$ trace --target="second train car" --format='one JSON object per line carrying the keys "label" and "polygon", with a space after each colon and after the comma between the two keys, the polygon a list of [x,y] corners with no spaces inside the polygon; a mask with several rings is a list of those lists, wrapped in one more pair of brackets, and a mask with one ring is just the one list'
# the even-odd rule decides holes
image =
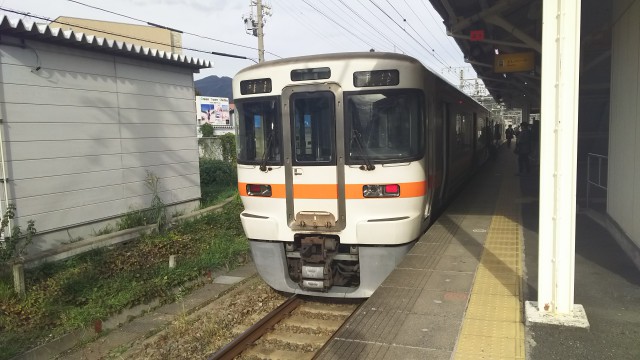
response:
{"label": "second train car", "polygon": [[241,70],[233,79],[233,95],[237,113],[238,187],[244,207],[241,219],[259,275],[274,289],[285,292],[319,296],[362,298],[369,297],[401,260],[429,225],[434,215],[487,156],[488,133],[484,132],[489,116],[488,110],[411,57],[392,53],[365,52],[316,55],[264,62]]}

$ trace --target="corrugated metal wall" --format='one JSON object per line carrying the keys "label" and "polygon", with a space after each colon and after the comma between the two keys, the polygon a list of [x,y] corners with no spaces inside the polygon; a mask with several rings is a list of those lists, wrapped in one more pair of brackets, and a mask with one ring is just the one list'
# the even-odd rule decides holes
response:
{"label": "corrugated metal wall", "polygon": [[[133,208],[149,207],[151,195],[143,183],[148,170],[160,178],[161,197],[168,204],[200,198],[198,151],[195,126],[193,75],[189,69],[27,41],[27,48],[0,45],[0,103],[4,121],[3,128],[9,184],[9,199],[17,205],[20,225],[25,225],[27,219],[34,219],[40,232],[122,214]],[[3,36],[3,44],[10,42],[19,44],[18,40]]]}
{"label": "corrugated metal wall", "polygon": [[614,13],[612,57],[611,101],[609,147],[608,191],[607,210],[609,214],[620,226],[625,233],[640,247],[640,188],[640,28],[640,0],[632,1],[617,1]]}

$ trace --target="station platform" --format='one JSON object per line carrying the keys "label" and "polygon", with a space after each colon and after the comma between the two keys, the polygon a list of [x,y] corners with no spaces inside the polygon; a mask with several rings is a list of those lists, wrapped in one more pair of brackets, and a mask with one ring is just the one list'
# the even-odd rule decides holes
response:
{"label": "station platform", "polygon": [[589,217],[577,215],[575,302],[584,306],[591,329],[580,329],[540,324],[524,325],[524,301],[537,301],[538,173],[517,177],[517,156],[504,145],[495,160],[491,160],[474,176],[461,193],[418,241],[403,261],[375,292],[348,321],[316,358],[325,359],[640,359],[640,272],[608,233]]}

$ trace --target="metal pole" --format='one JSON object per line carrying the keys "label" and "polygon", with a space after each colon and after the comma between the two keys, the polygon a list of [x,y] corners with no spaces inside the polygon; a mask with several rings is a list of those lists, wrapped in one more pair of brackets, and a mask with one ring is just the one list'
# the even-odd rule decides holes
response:
{"label": "metal pole", "polygon": [[[2,175],[2,179],[4,191],[4,196],[5,204],[4,211],[0,203],[0,220],[5,214],[6,210],[9,206],[8,189],[8,182],[9,180],[7,174],[5,163],[4,138],[3,134],[4,120],[0,114],[0,159]],[[12,227],[11,219],[8,219],[7,227],[4,233],[0,234],[0,240],[4,241],[5,233],[10,235]]]}
{"label": "metal pole", "polygon": [[581,0],[544,0],[543,7],[542,66],[541,137],[539,235],[538,312],[543,313],[551,313],[555,315],[572,313],[574,308],[576,185],[577,142],[580,48],[580,30]]}
{"label": "metal pole", "polygon": [[258,30],[257,28],[258,44],[258,53],[259,63],[264,62],[264,41],[263,36],[264,38],[263,29],[263,13],[262,0],[257,0],[257,22]]}
{"label": "metal pole", "polygon": [[587,210],[589,208],[590,192],[590,188],[591,182],[590,184],[591,179],[590,174],[591,174],[590,170],[591,156],[589,155],[587,155],[587,175],[586,194],[586,206]]}

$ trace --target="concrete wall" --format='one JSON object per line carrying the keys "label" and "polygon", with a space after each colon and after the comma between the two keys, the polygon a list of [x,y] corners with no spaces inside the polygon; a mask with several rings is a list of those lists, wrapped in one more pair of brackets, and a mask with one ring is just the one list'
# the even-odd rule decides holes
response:
{"label": "concrete wall", "polygon": [[609,147],[608,191],[607,210],[609,214],[636,245],[640,248],[640,187],[640,51],[640,0],[621,0],[614,3],[613,22],[611,97]]}
{"label": "concrete wall", "polygon": [[[190,69],[30,41],[26,41],[27,48],[8,46],[7,43],[19,44],[19,40],[4,35],[0,47],[0,108],[3,120],[2,127],[10,202],[16,203],[18,211],[17,224],[25,226],[28,219],[34,219],[39,233],[69,228],[115,217],[130,210],[148,207],[152,196],[144,182],[148,170],[160,178],[160,195],[166,204],[184,203],[198,199],[200,195],[197,139],[194,129],[195,122],[193,75]],[[49,236],[38,244],[38,250],[51,248],[71,237],[66,235]],[[73,233],[73,237],[90,235],[91,230],[99,230],[100,226],[85,226],[83,231]],[[3,193],[2,210],[6,206]]]}

